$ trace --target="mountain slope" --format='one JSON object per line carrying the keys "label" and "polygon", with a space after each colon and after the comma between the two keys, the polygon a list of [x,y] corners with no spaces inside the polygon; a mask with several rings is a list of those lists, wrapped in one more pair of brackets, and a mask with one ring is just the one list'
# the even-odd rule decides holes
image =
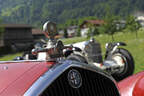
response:
{"label": "mountain slope", "polygon": [[111,13],[118,15],[125,16],[135,11],[143,11],[144,6],[144,1],[142,0],[0,0],[0,15],[5,23],[24,23],[38,25],[43,23],[47,20],[51,20],[60,23],[64,22],[69,19],[74,19],[89,16],[96,16],[100,18],[101,18],[105,15],[106,11],[111,11]]}

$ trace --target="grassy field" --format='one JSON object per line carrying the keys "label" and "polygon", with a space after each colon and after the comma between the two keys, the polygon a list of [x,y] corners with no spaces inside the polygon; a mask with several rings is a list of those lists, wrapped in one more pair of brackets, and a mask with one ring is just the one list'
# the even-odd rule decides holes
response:
{"label": "grassy field", "polygon": [[21,53],[17,53],[15,54],[11,54],[4,56],[0,57],[0,61],[8,61],[13,59],[17,56],[21,56],[23,54]]}
{"label": "grassy field", "polygon": [[[134,58],[135,62],[135,73],[139,72],[143,70],[144,70],[144,30],[139,30],[138,33],[138,38],[136,38],[135,33],[129,33],[131,32],[123,33],[121,32],[114,35],[115,40],[114,42],[124,42],[128,45],[127,46],[123,48],[126,48],[131,53]],[[104,56],[105,52],[105,44],[108,42],[112,42],[112,40],[111,36],[107,35],[98,35],[100,36],[95,36],[94,38],[101,43],[103,54]],[[63,40],[63,41],[65,44],[78,42],[80,41],[87,40],[87,38],[77,37],[75,38],[74,38]]]}
{"label": "grassy field", "polygon": [[[136,37],[134,33],[128,33],[130,32],[124,33],[121,32],[114,35],[115,41],[115,42],[119,42],[119,41],[127,43],[127,46],[123,48],[125,48],[130,51],[130,52],[133,56],[135,61],[135,73],[139,72],[143,70],[144,70],[144,30],[140,30],[138,33],[138,37],[136,40]],[[103,55],[105,54],[105,45],[107,42],[111,42],[112,40],[111,36],[107,35],[101,35],[93,37],[100,42],[102,47]],[[86,40],[88,40],[87,38],[79,37],[74,37],[76,38],[71,38],[63,40],[63,41],[65,44],[74,43]],[[16,53],[18,54],[13,54],[2,57],[0,57],[0,61],[7,60],[12,60],[14,57],[19,56],[23,53]]]}

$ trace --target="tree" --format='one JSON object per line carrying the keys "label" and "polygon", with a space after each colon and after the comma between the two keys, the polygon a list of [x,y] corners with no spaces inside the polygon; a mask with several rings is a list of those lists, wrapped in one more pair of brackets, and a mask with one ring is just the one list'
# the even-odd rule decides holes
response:
{"label": "tree", "polygon": [[112,40],[114,41],[114,36],[113,36],[115,32],[119,31],[117,28],[117,24],[116,26],[117,22],[118,21],[119,21],[118,17],[116,16],[109,16],[107,17],[106,17],[104,21],[105,23],[98,28],[99,32],[102,33],[107,34],[112,36]]}
{"label": "tree", "polygon": [[77,33],[77,37],[80,37],[81,35],[81,30],[78,26]]}
{"label": "tree", "polygon": [[89,29],[87,34],[87,38],[89,38],[99,34],[98,27],[99,26],[95,26],[91,24],[89,24]]}
{"label": "tree", "polygon": [[95,26],[93,31],[93,35],[99,35],[100,34],[98,30],[98,26]]}
{"label": "tree", "polygon": [[[0,38],[1,40],[4,30],[4,29],[1,25],[0,27]],[[1,22],[3,20],[0,20],[0,24]]]}
{"label": "tree", "polygon": [[67,38],[68,38],[68,35],[67,30],[68,29],[64,28],[64,37]]}
{"label": "tree", "polygon": [[[112,41],[114,41],[114,36],[113,36],[115,32],[119,31],[117,28],[117,20],[118,22],[120,18],[119,17],[119,16],[114,15],[114,13],[112,7],[110,5],[112,4],[107,4],[105,8],[105,16],[103,17],[104,21],[104,24],[99,27],[98,29],[100,33],[102,33],[107,34],[112,36]],[[109,0],[111,1],[113,0]],[[111,3],[110,1],[109,3]]]}
{"label": "tree", "polygon": [[87,38],[89,39],[92,35],[92,28],[93,27],[89,26],[89,29],[87,33]]}
{"label": "tree", "polygon": [[131,32],[136,34],[136,39],[138,36],[138,31],[141,27],[140,23],[136,20],[136,17],[132,16],[128,16],[126,22],[126,29],[127,29]]}

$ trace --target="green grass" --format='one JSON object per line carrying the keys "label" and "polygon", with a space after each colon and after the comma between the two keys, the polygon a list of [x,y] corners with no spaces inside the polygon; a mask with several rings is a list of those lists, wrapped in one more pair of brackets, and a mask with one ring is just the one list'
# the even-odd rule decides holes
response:
{"label": "green grass", "polygon": [[6,55],[2,57],[0,57],[0,61],[7,61],[12,60],[17,56],[21,56],[23,54],[21,53],[15,53],[17,54],[12,54]]}
{"label": "green grass", "polygon": [[[144,30],[140,30],[138,33],[138,38],[136,39],[135,33],[129,33],[131,32],[124,33],[120,32],[122,33],[118,33],[114,35],[115,40],[114,42],[124,42],[128,45],[127,46],[122,48],[125,48],[131,53],[134,58],[135,62],[135,73],[139,72],[143,70],[144,70]],[[102,47],[103,55],[105,54],[105,44],[108,42],[112,42],[112,40],[111,36],[107,35],[101,35],[93,37],[100,42]],[[75,37],[77,38],[75,38],[67,39],[63,40],[65,44],[79,42],[84,40],[88,40],[85,38],[80,37],[82,38]]]}
{"label": "green grass", "polygon": [[[140,30],[138,33],[138,37],[137,40],[134,33],[126,32],[128,33],[118,33],[114,35],[115,41],[115,42],[119,42],[119,41],[127,43],[127,46],[123,48],[126,48],[131,53],[134,58],[135,62],[135,73],[139,72],[143,70],[144,70],[144,30]],[[101,35],[93,37],[100,42],[102,47],[103,55],[105,54],[105,45],[107,42],[111,42],[112,40],[111,36],[107,35]],[[66,44],[74,43],[86,40],[88,40],[87,38],[81,37],[74,37],[76,38],[72,38],[61,40],[65,43],[63,44]],[[15,57],[18,56],[19,56],[23,53],[16,53],[18,54],[13,54],[7,55],[3,57],[0,57],[0,61],[11,60]]]}

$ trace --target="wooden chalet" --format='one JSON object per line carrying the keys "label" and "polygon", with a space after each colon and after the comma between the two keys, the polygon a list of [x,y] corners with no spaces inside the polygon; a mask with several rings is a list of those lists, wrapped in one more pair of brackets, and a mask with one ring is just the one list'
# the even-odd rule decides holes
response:
{"label": "wooden chalet", "polygon": [[1,28],[4,28],[4,31],[1,38],[0,39],[0,47],[8,47],[6,46],[17,49],[18,50],[23,50],[32,43],[33,43],[32,28],[32,26],[23,24],[2,24],[4,25],[0,25]]}
{"label": "wooden chalet", "polygon": [[86,37],[90,26],[92,26],[97,27],[102,25],[103,23],[104,25],[104,20],[87,20],[83,22],[80,26],[81,32],[81,36],[82,36]]}

